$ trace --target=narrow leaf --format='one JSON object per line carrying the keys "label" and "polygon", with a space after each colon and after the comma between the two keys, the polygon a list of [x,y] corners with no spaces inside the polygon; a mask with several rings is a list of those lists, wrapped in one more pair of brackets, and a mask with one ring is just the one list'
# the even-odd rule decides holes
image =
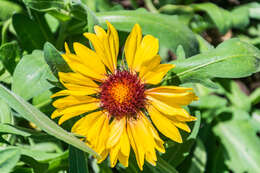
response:
{"label": "narrow leaf", "polygon": [[11,171],[15,166],[19,160],[20,158],[21,153],[19,149],[18,149],[12,148],[14,149],[5,149],[0,151],[0,172],[2,173],[6,173],[11,172]]}
{"label": "narrow leaf", "polygon": [[70,145],[69,148],[69,172],[82,173],[88,173],[87,158],[85,158],[85,156],[84,152]]}
{"label": "narrow leaf", "polygon": [[64,130],[59,126],[51,120],[44,114],[23,99],[19,96],[10,91],[1,85],[0,86],[0,97],[4,99],[9,105],[11,107],[15,110],[20,114],[24,116],[27,120],[33,122],[36,126],[40,128],[49,134],[63,141],[80,149],[84,151],[97,156],[98,157],[97,153],[90,148],[84,143],[80,140],[75,137],[70,133]]}
{"label": "narrow leaf", "polygon": [[178,60],[171,62],[177,66],[171,71],[166,78],[166,83],[176,83],[195,82],[204,84],[200,81],[202,80],[214,78],[239,78],[249,76],[252,74],[260,71],[260,51],[255,47],[245,42],[243,42],[238,39],[231,39],[219,45],[217,48],[207,52],[202,53],[184,60]]}

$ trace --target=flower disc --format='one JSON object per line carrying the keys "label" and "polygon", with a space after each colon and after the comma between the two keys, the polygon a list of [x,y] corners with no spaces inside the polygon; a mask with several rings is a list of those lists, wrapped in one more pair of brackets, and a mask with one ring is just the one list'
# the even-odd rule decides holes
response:
{"label": "flower disc", "polygon": [[109,75],[108,79],[100,86],[101,90],[100,94],[101,106],[102,107],[115,117],[120,117],[128,115],[133,116],[141,109],[145,107],[145,96],[144,92],[145,90],[145,86],[140,80],[136,74],[132,74],[131,72],[125,70],[123,71],[118,71],[114,74]]}

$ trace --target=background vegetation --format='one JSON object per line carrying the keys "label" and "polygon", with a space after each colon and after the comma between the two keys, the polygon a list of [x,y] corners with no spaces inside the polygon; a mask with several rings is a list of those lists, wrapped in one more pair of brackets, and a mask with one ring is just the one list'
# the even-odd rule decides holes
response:
{"label": "background vegetation", "polygon": [[260,2],[242,0],[212,1],[202,0],[198,1],[190,0],[84,0],[0,0],[0,82],[0,172],[25,173],[59,173],[70,172],[75,173],[100,172],[104,173],[121,172],[139,172],[133,153],[131,154],[129,167],[125,168],[119,164],[111,170],[108,160],[98,165],[93,156],[95,152],[90,149],[75,136],[69,132],[72,124],[77,118],[67,122],[61,128],[53,121],[49,119],[51,113],[54,109],[51,105],[52,100],[49,96],[61,87],[57,79],[57,71],[65,72],[69,70],[59,54],[63,52],[63,45],[66,40],[70,46],[76,41],[89,45],[88,41],[82,37],[82,32],[92,32],[94,23],[106,28],[105,21],[110,21],[119,31],[121,48],[134,23],[140,23],[144,34],[151,34],[160,39],[160,54],[163,59],[163,63],[174,63],[177,67],[168,74],[161,85],[181,85],[193,87],[200,99],[189,107],[191,114],[197,116],[198,120],[194,123],[190,123],[192,134],[182,133],[185,139],[183,144],[178,144],[166,139],[167,153],[159,155],[156,168],[146,163],[143,173],[172,173],[179,172],[183,173],[206,172],[214,173],[227,172],[241,172],[256,173],[260,171],[260,57]]}

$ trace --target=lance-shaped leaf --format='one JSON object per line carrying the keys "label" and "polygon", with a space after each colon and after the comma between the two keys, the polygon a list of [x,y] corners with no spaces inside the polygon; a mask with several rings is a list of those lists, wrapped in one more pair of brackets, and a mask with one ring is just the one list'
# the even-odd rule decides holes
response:
{"label": "lance-shaped leaf", "polygon": [[238,39],[231,39],[221,44],[216,48],[204,53],[199,54],[195,56],[182,60],[173,61],[171,62],[177,66],[171,71],[166,78],[166,83],[171,84],[177,84],[189,82],[195,82],[205,84],[209,79],[214,78],[239,78],[249,76],[252,74],[260,71],[260,51],[255,47],[245,42],[243,42]]}
{"label": "lance-shaped leaf", "polygon": [[4,99],[8,104],[11,107],[15,110],[26,119],[29,121],[33,122],[36,126],[40,128],[49,134],[71,145],[91,154],[98,156],[95,151],[94,151],[90,148],[84,143],[80,140],[75,137],[70,133],[64,130],[53,121],[51,120],[44,114],[23,99],[19,96],[10,91],[4,87],[5,86],[0,85],[0,98]]}

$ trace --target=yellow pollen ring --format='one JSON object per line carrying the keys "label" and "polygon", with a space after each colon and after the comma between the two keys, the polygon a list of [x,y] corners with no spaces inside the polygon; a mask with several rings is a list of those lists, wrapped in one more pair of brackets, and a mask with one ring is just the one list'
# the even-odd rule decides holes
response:
{"label": "yellow pollen ring", "polygon": [[115,100],[117,101],[115,102],[122,103],[128,100],[130,92],[129,91],[129,87],[127,85],[120,83],[118,83],[114,85],[111,89],[110,93],[111,95],[114,99]]}

